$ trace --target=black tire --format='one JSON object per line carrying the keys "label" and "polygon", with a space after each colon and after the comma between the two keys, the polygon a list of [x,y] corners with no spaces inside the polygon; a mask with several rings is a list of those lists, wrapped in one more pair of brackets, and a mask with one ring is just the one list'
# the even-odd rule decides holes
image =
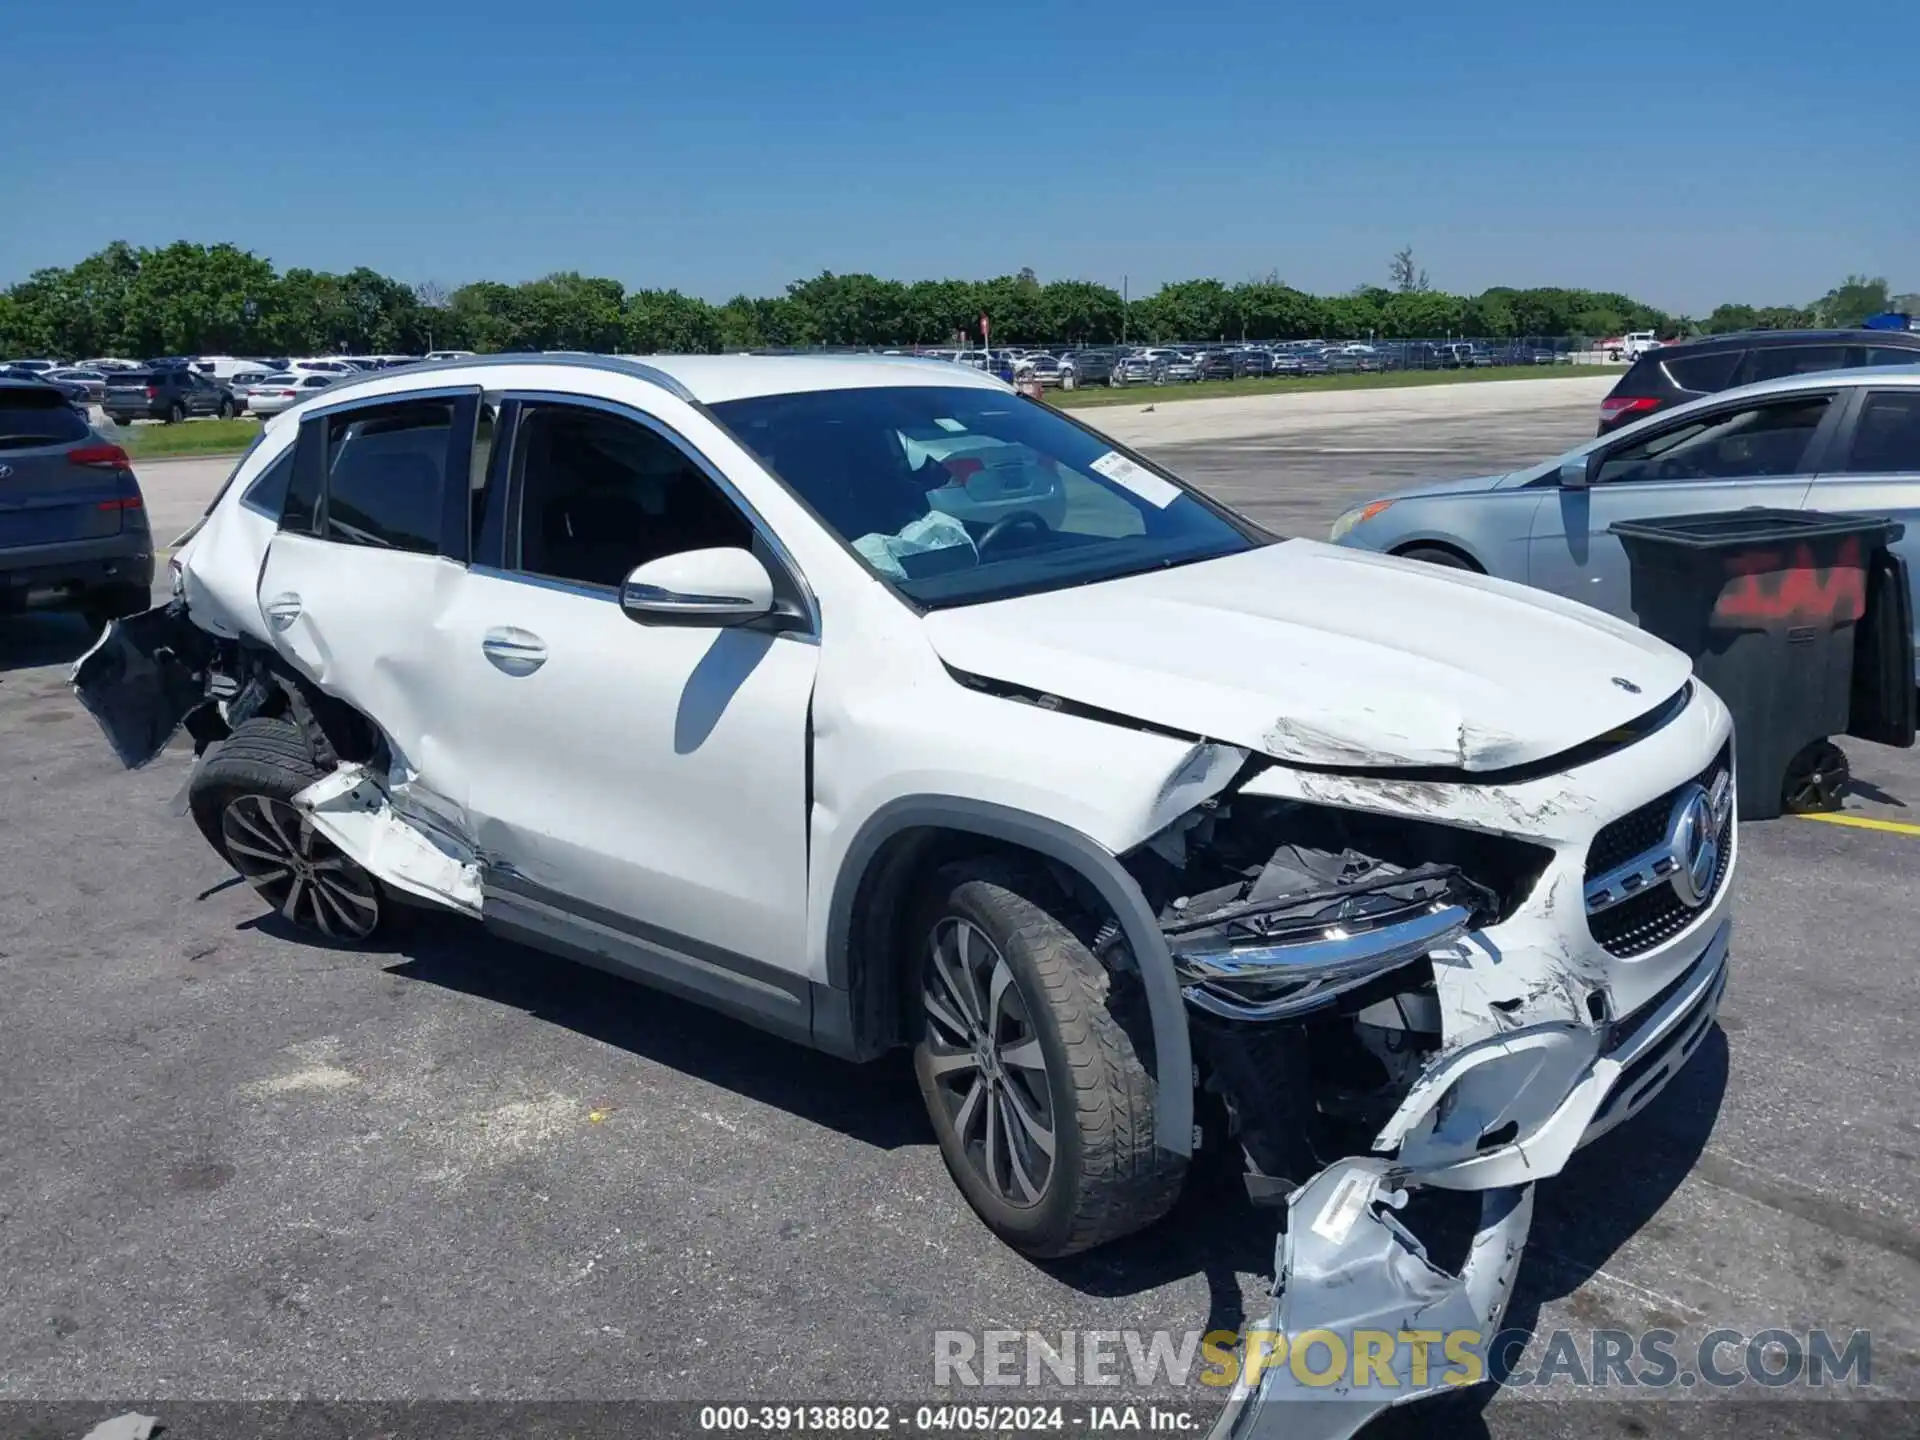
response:
{"label": "black tire", "polygon": [[124,415],[114,414],[110,413],[107,418],[116,426],[126,426],[130,424],[132,417]]}
{"label": "black tire", "polygon": [[218,406],[217,413],[218,418],[225,420],[233,418],[235,413],[235,408],[232,401],[223,399]]}
{"label": "black tire", "polygon": [[125,585],[106,587],[88,594],[81,608],[81,615],[93,630],[100,630],[113,620],[138,614],[150,608],[151,601],[149,591],[141,586]]}
{"label": "black tire", "polygon": [[165,418],[166,423],[173,424],[183,421],[186,417],[186,410],[180,402],[176,401],[168,406]]}
{"label": "black tire", "polygon": [[[1105,1003],[1111,981],[1096,959],[1050,908],[1054,890],[1042,875],[1006,860],[984,859],[939,870],[918,912],[915,930],[916,1076],[947,1167],[964,1196],[991,1229],[1016,1249],[1040,1259],[1070,1255],[1143,1229],[1166,1215],[1179,1197],[1186,1159],[1160,1150],[1155,1143],[1156,1086],[1151,1071]],[[959,937],[953,954],[977,977],[972,1001],[990,1016],[971,1041],[951,1023],[957,1018],[953,987],[942,988],[936,949],[942,935]],[[1036,1188],[1032,1176],[1041,1155],[1029,1117],[1037,1117],[1054,1144]],[[1007,1142],[1004,1185],[986,1156],[997,1134]],[[1028,1160],[1023,1168],[1010,1154],[1016,1138]],[[1002,963],[1010,975],[997,987],[992,982]],[[999,1007],[986,1003],[990,990],[1001,995]]]}
{"label": "black tire", "polygon": [[[305,862],[283,879],[270,881],[272,824],[262,832],[252,818],[264,807],[281,816],[291,815],[292,797],[323,776],[298,725],[283,717],[256,717],[243,722],[199,760],[189,787],[189,806],[197,827],[216,851],[289,921],[333,940],[364,941],[389,923],[394,907],[375,880],[323,838],[289,820],[280,829],[304,854]],[[326,872],[328,905],[323,907],[317,873]],[[264,859],[253,840],[270,847]],[[300,830],[298,835],[287,835],[288,826]]]}
{"label": "black tire", "polygon": [[1782,795],[1783,809],[1790,814],[1818,814],[1839,811],[1851,782],[1850,762],[1844,752],[1829,740],[1823,738],[1809,743],[1790,760],[1784,779]]}
{"label": "black tire", "polygon": [[1442,567],[1463,570],[1475,573],[1485,573],[1480,567],[1467,557],[1453,550],[1438,546],[1414,546],[1394,553],[1401,557]]}

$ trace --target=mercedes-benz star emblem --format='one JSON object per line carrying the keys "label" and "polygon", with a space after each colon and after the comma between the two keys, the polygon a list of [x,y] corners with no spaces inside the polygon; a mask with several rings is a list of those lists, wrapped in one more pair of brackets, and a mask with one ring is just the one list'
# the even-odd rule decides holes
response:
{"label": "mercedes-benz star emblem", "polygon": [[1627,678],[1615,676],[1611,678],[1614,685],[1629,693],[1636,694],[1641,693],[1641,687]]}
{"label": "mercedes-benz star emblem", "polygon": [[1710,898],[1719,858],[1719,844],[1712,804],[1705,789],[1695,785],[1678,808],[1672,834],[1672,854],[1676,864],[1670,880],[1676,895],[1687,908],[1698,909]]}

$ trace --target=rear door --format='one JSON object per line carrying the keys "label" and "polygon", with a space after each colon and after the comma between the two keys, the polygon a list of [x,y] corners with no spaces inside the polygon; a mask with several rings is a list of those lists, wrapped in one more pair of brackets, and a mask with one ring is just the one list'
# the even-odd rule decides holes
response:
{"label": "rear door", "polygon": [[[86,423],[58,392],[36,388],[0,386],[0,552],[115,536],[121,532],[125,498],[133,492],[124,454],[113,446],[96,440]],[[31,556],[6,555],[0,563],[32,564]]]}
{"label": "rear door", "polygon": [[1821,510],[1889,517],[1905,525],[1905,535],[1891,548],[1905,559],[1910,589],[1920,603],[1920,448],[1920,386],[1890,387],[1859,392],[1845,429],[1813,484],[1808,506]]}
{"label": "rear door", "polygon": [[425,723],[426,700],[443,678],[442,643],[435,621],[465,573],[467,476],[479,399],[477,387],[422,392],[331,407],[302,423],[280,522],[260,574],[258,597],[267,632],[286,660],[326,692],[348,701],[372,718],[431,790],[445,784],[445,766]]}
{"label": "rear door", "polygon": [[1608,529],[1615,521],[1669,517],[1758,506],[1801,509],[1820,460],[1838,426],[1841,407],[1834,391],[1813,391],[1697,411],[1604,446],[1592,483],[1583,489],[1560,486],[1555,475],[1536,483],[1556,489],[1535,511],[1529,549],[1528,583],[1630,620],[1634,619],[1625,551]]}

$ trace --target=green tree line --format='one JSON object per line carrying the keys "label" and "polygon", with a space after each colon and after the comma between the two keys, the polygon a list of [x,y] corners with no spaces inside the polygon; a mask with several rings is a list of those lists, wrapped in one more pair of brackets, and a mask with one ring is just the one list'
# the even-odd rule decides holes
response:
{"label": "green tree line", "polygon": [[[482,280],[454,288],[406,284],[362,266],[343,273],[275,268],[269,260],[230,244],[179,242],[155,249],[116,242],[70,267],[42,269],[0,293],[0,354],[151,356],[184,353],[421,353],[429,349],[694,352],[822,345],[942,344],[977,333],[979,316],[989,315],[995,342],[1107,343],[1119,340],[1565,336],[1600,337],[1645,328],[1671,335],[1693,324],[1617,293],[1557,288],[1493,288],[1469,297],[1432,289],[1407,250],[1394,258],[1395,288],[1367,286],[1333,297],[1310,294],[1271,277],[1234,284],[1208,279],[1174,282],[1129,303],[1111,286],[1083,280],[1040,281],[1031,270],[992,279],[897,281],[867,275],[822,273],[770,296],[739,295],[719,305],[669,289],[629,289],[617,280],[565,272],[514,284]],[[1812,307],[1763,310],[1727,305],[1708,318],[1707,328],[1815,323],[1825,306],[1887,300],[1885,282],[1854,278]]]}

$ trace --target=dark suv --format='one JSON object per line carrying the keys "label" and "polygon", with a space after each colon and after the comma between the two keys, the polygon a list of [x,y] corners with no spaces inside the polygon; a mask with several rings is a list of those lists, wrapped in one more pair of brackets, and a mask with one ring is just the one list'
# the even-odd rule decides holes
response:
{"label": "dark suv", "polygon": [[1920,364],[1920,332],[1864,330],[1829,330],[1821,331],[1748,331],[1661,346],[1640,356],[1602,402],[1597,433],[1602,435],[1660,410],[1741,385],[1793,375],[1866,366]]}
{"label": "dark suv", "polygon": [[153,570],[153,545],[142,496],[126,452],[94,431],[56,388],[35,382],[0,379],[0,612],[33,609],[77,609],[95,624],[148,609]]}
{"label": "dark suv", "polygon": [[195,415],[213,415],[230,419],[240,408],[230,387],[221,382],[185,367],[168,367],[149,370],[114,372],[107,381],[101,406],[115,424],[125,424],[136,418],[160,419],[173,423]]}

